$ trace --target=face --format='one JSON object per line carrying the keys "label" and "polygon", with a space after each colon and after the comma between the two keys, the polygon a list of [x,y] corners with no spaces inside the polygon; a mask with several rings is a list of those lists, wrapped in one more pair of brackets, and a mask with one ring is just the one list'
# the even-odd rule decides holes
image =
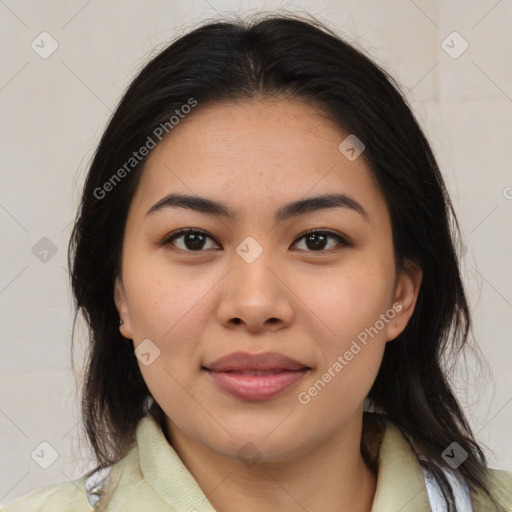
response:
{"label": "face", "polygon": [[[347,135],[308,105],[290,100],[267,100],[200,106],[152,151],[129,210],[124,237],[121,274],[116,281],[115,300],[123,325],[120,332],[137,348],[137,362],[151,393],[166,414],[170,438],[203,445],[231,457],[250,441],[264,459],[277,460],[298,455],[361,423],[364,400],[376,377],[385,346],[403,330],[412,313],[421,281],[421,270],[413,268],[396,275],[389,213],[383,196],[375,184],[363,155],[356,157],[337,148]],[[224,214],[217,208],[199,208],[190,203],[160,202],[170,194],[190,195],[223,204]],[[311,201],[303,208],[282,208],[289,204],[335,193],[341,197],[328,204]],[[235,353],[242,356],[218,366],[218,360]]]}

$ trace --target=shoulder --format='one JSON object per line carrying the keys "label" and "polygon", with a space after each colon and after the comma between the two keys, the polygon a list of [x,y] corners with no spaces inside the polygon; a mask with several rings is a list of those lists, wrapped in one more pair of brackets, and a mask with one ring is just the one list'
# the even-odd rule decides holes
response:
{"label": "shoulder", "polygon": [[488,469],[487,474],[487,481],[490,492],[493,497],[503,508],[503,510],[512,511],[512,472],[504,470],[494,469]]}
{"label": "shoulder", "polygon": [[501,486],[506,486],[509,491],[512,492],[512,471],[503,470],[499,469],[492,469],[488,468],[487,475],[489,481],[492,485]]}
{"label": "shoulder", "polygon": [[87,476],[85,474],[83,477],[74,481],[70,481],[56,484],[33,490],[27,494],[16,498],[4,506],[0,506],[0,512],[89,512],[93,510],[87,499],[85,491],[85,481]]}
{"label": "shoulder", "polygon": [[486,474],[486,484],[494,503],[492,503],[488,496],[481,491],[477,492],[471,491],[471,500],[474,512],[486,512],[491,511],[504,512],[508,512],[512,511],[512,472],[504,470],[494,469],[488,468]]}

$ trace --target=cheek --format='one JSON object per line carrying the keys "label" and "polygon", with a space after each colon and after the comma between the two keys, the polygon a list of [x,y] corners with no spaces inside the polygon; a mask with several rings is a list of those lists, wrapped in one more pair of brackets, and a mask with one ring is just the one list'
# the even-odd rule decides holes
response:
{"label": "cheek", "polygon": [[[389,300],[392,295],[394,279],[393,260],[375,256],[368,253],[368,257],[346,261],[346,265],[336,271],[320,276],[316,275],[314,280],[303,279],[301,286],[301,294],[308,299],[306,303],[320,320],[320,324],[326,328],[309,332],[310,337],[315,340],[319,364],[312,378],[298,391],[303,393],[298,399],[301,404],[309,403],[312,408],[319,413],[327,407],[341,422],[348,411],[355,411],[364,400],[372,385],[378,372],[386,344],[386,329],[389,323],[393,321],[394,310],[390,310]],[[336,404],[343,407],[332,409]]]}
{"label": "cheek", "polygon": [[[315,340],[318,365],[311,377],[297,392],[297,401],[309,411],[304,420],[304,428],[315,428],[315,418],[324,417],[327,410],[330,417],[329,424],[333,428],[344,422],[355,413],[364,401],[373,384],[379,369],[386,344],[386,322],[380,319],[388,312],[389,292],[389,282],[381,279],[379,272],[371,273],[368,269],[359,271],[354,268],[350,273],[344,273],[326,282],[322,290],[318,290],[310,295],[314,311],[329,329],[322,330],[322,334],[310,332],[311,338]],[[393,321],[390,314],[386,321]]]}
{"label": "cheek", "polygon": [[205,322],[205,308],[207,293],[211,286],[206,280],[191,279],[186,274],[170,268],[165,269],[160,265],[152,265],[149,258],[143,266],[132,267],[130,274],[127,269],[125,287],[130,298],[129,311],[135,350],[139,347],[139,354],[143,353],[143,347],[149,347],[151,362],[145,365],[143,357],[138,356],[138,364],[142,375],[150,392],[157,402],[167,409],[172,405],[173,411],[190,409],[190,395],[184,391],[191,374],[199,364],[198,341],[203,334]]}
{"label": "cheek", "polygon": [[175,341],[193,337],[200,327],[200,322],[193,320],[200,314],[212,284],[206,279],[197,279],[197,269],[195,278],[190,270],[163,264],[163,258],[149,257],[140,262],[132,261],[131,265],[127,265],[124,273],[130,319],[133,331],[134,341],[148,338],[157,340],[159,344],[166,345]]}
{"label": "cheek", "polygon": [[[387,264],[385,269],[381,263],[366,260],[365,264],[352,264],[324,274],[307,277],[302,276],[301,280],[296,282],[299,293],[312,314],[319,319],[325,328],[322,336],[326,344],[323,348],[325,352],[330,353],[341,350],[362,332],[374,325],[390,306],[389,302],[392,295],[394,275]],[[311,332],[313,338],[319,337],[317,331],[316,336]]]}

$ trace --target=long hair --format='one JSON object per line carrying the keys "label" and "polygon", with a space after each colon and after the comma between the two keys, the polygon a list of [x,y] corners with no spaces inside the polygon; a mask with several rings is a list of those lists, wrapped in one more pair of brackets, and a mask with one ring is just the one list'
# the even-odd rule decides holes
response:
{"label": "long hair", "polygon": [[[148,412],[163,426],[164,413],[155,401],[148,411],[147,399],[151,397],[133,353],[133,347],[118,331],[118,316],[114,301],[114,281],[119,272],[124,229],[129,206],[146,163],[145,157],[127,169],[131,157],[163,124],[170,133],[169,119],[193,98],[200,109],[209,104],[254,98],[283,97],[302,101],[314,106],[347,133],[355,134],[366,146],[364,156],[390,210],[396,267],[400,270],[411,260],[423,269],[423,278],[414,312],[404,331],[394,341],[386,344],[382,364],[368,398],[375,409],[388,417],[414,444],[422,464],[432,471],[443,492],[450,511],[455,511],[453,494],[441,468],[451,469],[441,455],[452,442],[457,442],[470,456],[453,472],[466,480],[472,490],[490,495],[486,481],[486,459],[451,388],[443,366],[443,358],[456,355],[466,344],[471,320],[455,247],[459,229],[455,213],[432,151],[398,84],[388,73],[317,20],[306,20],[294,15],[267,14],[260,20],[239,19],[208,22],[176,39],[145,65],[125,92],[109,122],[90,165],[69,246],[68,259],[76,309],[73,326],[73,336],[78,313],[82,313],[89,327],[89,345],[81,404],[85,430],[100,467],[119,461],[133,444],[138,421]],[[113,175],[125,166],[121,180],[112,181]]]}

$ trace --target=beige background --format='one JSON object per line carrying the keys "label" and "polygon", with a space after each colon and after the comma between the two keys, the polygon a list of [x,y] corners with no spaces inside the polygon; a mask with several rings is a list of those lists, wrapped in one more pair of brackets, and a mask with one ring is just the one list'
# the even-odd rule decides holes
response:
{"label": "beige background", "polygon": [[[38,487],[80,477],[92,464],[91,456],[80,444],[74,379],[70,371],[70,330],[72,314],[66,270],[66,247],[85,169],[114,106],[127,85],[154,48],[162,45],[207,18],[214,19],[227,12],[246,13],[281,8],[312,13],[341,35],[369,53],[398,78],[434,148],[456,206],[465,239],[464,277],[471,296],[476,335],[493,377],[457,374],[456,384],[478,438],[487,446],[490,466],[512,470],[512,343],[512,290],[511,253],[512,175],[511,170],[512,112],[512,1],[395,0],[297,1],[293,3],[252,1],[221,2],[216,0],[123,2],[119,0],[34,1],[0,0],[1,75],[0,80],[1,151],[0,226],[1,230],[0,307],[1,342],[0,375],[0,504]],[[47,470],[40,467],[30,456],[41,452],[40,442],[49,442],[59,456]],[[52,242],[56,255],[49,252],[44,263],[31,250],[45,236]],[[52,42],[45,30],[57,43],[56,51],[44,60],[31,46],[32,41],[39,52],[50,51]]]}

